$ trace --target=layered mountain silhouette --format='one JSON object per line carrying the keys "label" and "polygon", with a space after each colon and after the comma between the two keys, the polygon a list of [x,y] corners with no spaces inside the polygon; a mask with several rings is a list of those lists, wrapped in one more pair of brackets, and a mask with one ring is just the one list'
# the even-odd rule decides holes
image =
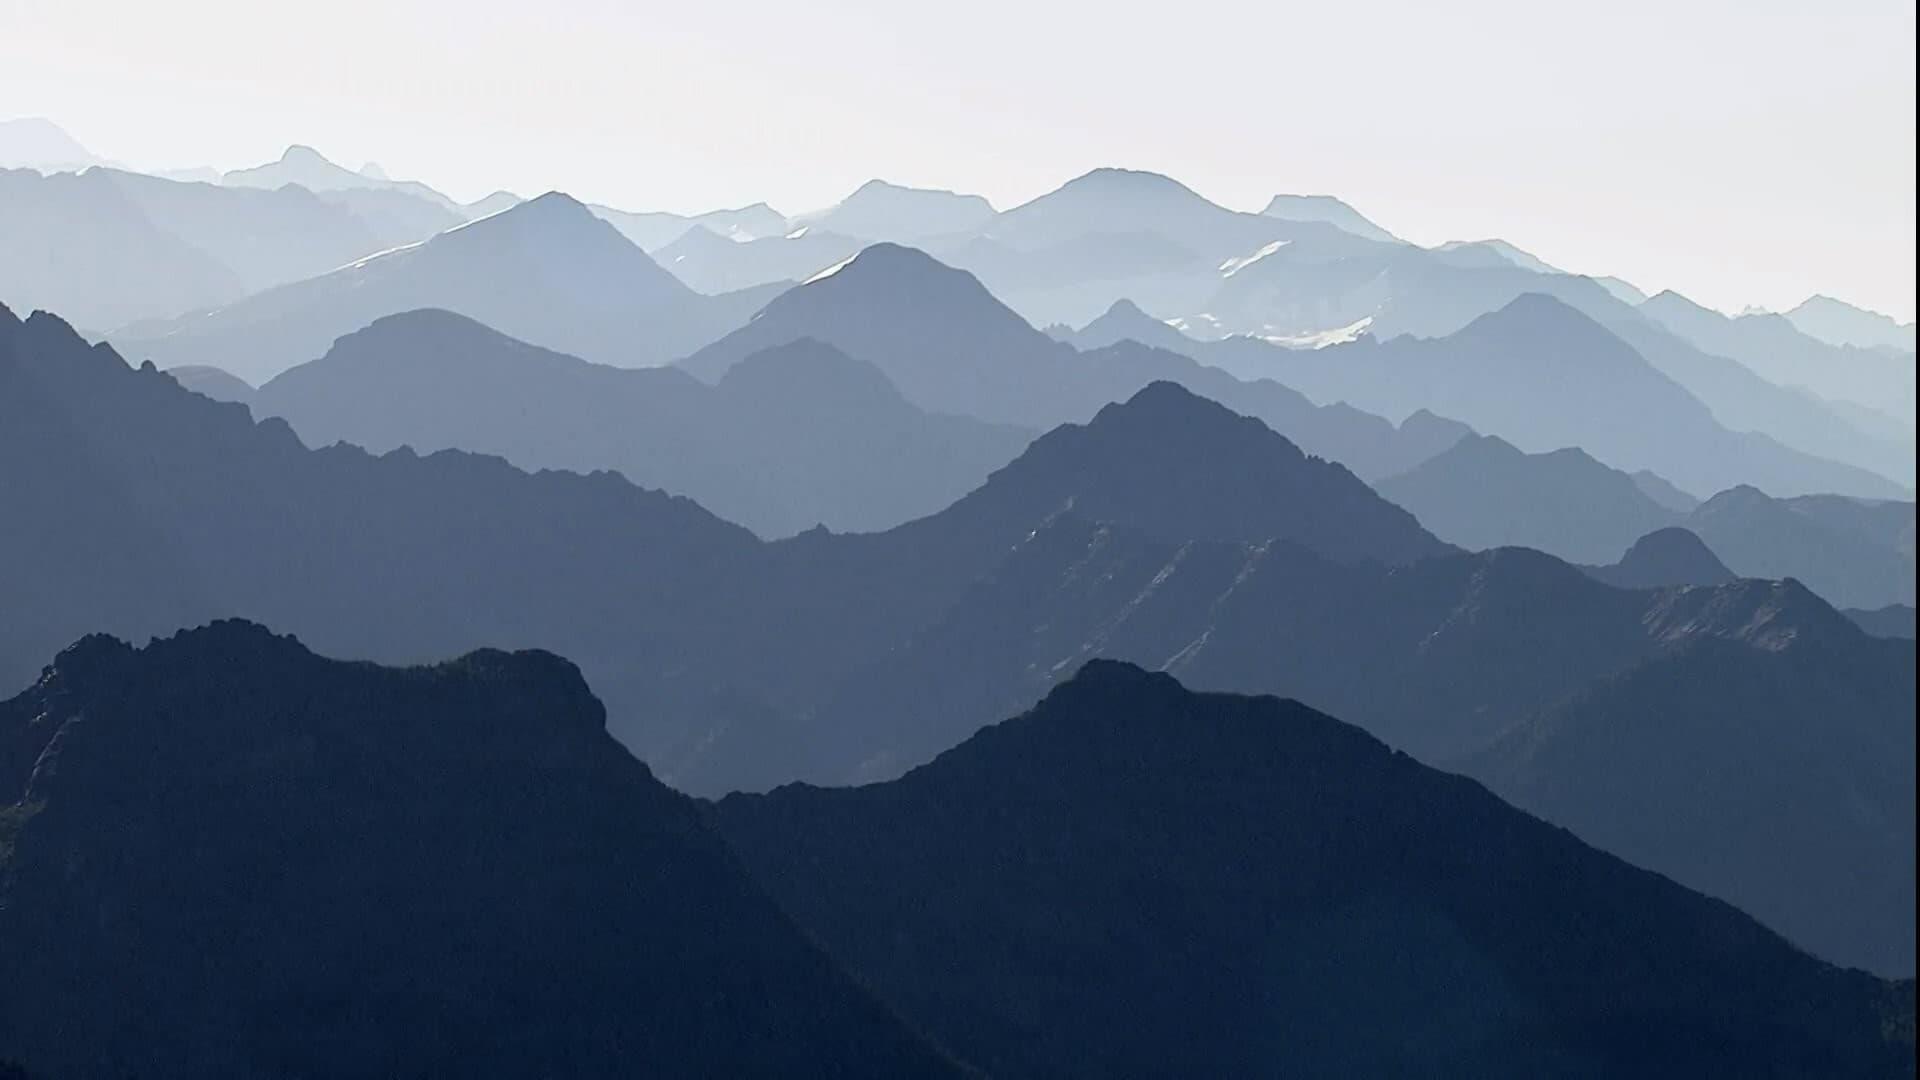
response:
{"label": "layered mountain silhouette", "polygon": [[1674,292],[1668,291],[1655,295],[1639,306],[1640,311],[1708,352],[1737,359],[1767,379],[1782,386],[1804,386],[1821,396],[1894,411],[1911,426],[1914,418],[1915,368],[1911,356],[1901,359],[1865,346],[1835,345],[1803,332],[1788,314],[1754,313],[1731,317],[1703,307]]}
{"label": "layered mountain silhouette", "polygon": [[1862,309],[1830,297],[1815,295],[1784,314],[1803,333],[1829,344],[1888,349],[1910,353],[1915,351],[1915,328],[1913,322],[1901,323],[1883,314]]}
{"label": "layered mountain silhouette", "polygon": [[1442,450],[1467,430],[1461,425],[1431,421],[1398,426],[1342,405],[1319,407],[1287,387],[1269,380],[1247,382],[1183,356],[1125,341],[1083,353],[1033,328],[993,296],[971,274],[946,266],[916,249],[878,243],[836,269],[775,298],[751,322],[681,362],[688,370],[710,383],[747,355],[803,337],[821,341],[881,369],[907,398],[924,409],[1037,428],[1086,420],[1105,404],[1126,399],[1153,381],[1172,381],[1263,421],[1313,453],[1341,462],[1366,479],[1397,473]]}
{"label": "layered mountain silhouette", "polygon": [[762,202],[741,208],[717,210],[695,215],[685,215],[666,212],[631,212],[597,204],[590,207],[594,214],[610,223],[635,245],[650,253],[669,244],[683,236],[693,227],[703,227],[725,238],[742,241],[785,235],[788,231],[786,217]]}
{"label": "layered mountain silhouette", "polygon": [[[281,373],[251,397],[254,415],[283,417],[310,447],[345,441],[380,454],[404,445],[423,452],[452,448],[498,454],[525,469],[617,470],[636,484],[688,496],[719,515],[770,537],[823,525],[838,531],[874,531],[935,512],[971,490],[1024,449],[1033,431],[958,417],[930,415],[906,402],[879,371],[820,343],[801,339],[751,356],[710,387],[677,368],[621,369],[594,364],[524,344],[457,314],[428,310],[388,316],[336,342],[324,357]],[[222,395],[183,379],[183,384],[218,398]]]}
{"label": "layered mountain silhouette", "polygon": [[907,187],[876,179],[862,185],[842,201],[822,211],[797,216],[788,224],[853,237],[867,243],[882,241],[912,243],[971,232],[987,226],[997,213],[984,197],[947,191]]}
{"label": "layered mountain silhouette", "polygon": [[1910,501],[1878,501],[1819,495],[1780,500],[1744,485],[1719,493],[1687,516],[1686,523],[1735,571],[1750,577],[1796,577],[1838,606],[1877,607],[1890,602],[1911,603],[1915,594],[1915,504]]}
{"label": "layered mountain silhouette", "polygon": [[707,298],[688,289],[578,202],[561,193],[550,193],[418,243],[360,260],[332,272],[263,292],[212,312],[129,330],[114,339],[129,356],[169,367],[189,363],[212,364],[257,384],[292,366],[322,356],[335,340],[383,316],[430,306],[459,312],[522,340],[619,367],[663,363],[745,321],[765,298],[752,293]]}
{"label": "layered mountain silhouette", "polygon": [[10,976],[0,991],[0,1052],[47,1076],[360,1074],[629,1076],[638,1062],[657,1075],[958,1075],[960,1070],[835,965],[748,878],[690,800],[664,787],[605,733],[603,711],[572,664],[546,653],[482,651],[433,666],[397,670],[324,659],[255,625],[225,621],[136,648],[93,635],[62,651],[28,691],[0,705],[0,940]]}
{"label": "layered mountain silhouette", "polygon": [[[1823,496],[1775,499],[1748,485],[1731,488],[1685,510],[1687,499],[1651,473],[1635,477],[1603,465],[1576,448],[1529,455],[1493,437],[1470,437],[1403,475],[1375,482],[1380,493],[1409,510],[1444,540],[1472,549],[1513,545],[1537,548],[1573,562],[1606,564],[1645,534],[1669,525],[1689,529],[1733,572],[1750,578],[1796,578],[1838,606],[1869,607],[1912,600],[1914,589],[1914,503]],[[1705,579],[1677,578],[1658,584],[1705,583]]]}
{"label": "layered mountain silhouette", "polygon": [[220,181],[223,186],[275,189],[290,184],[318,193],[379,191],[432,205],[454,216],[454,223],[498,210],[498,194],[468,207],[421,182],[393,180],[372,163],[358,172],[334,163],[310,146],[297,144],[289,146],[278,161],[250,168],[230,171],[221,175]]}
{"label": "layered mountain silhouette", "polygon": [[[1802,624],[1761,650],[1719,640],[1698,640],[1668,656],[1602,681],[1508,734],[1464,768],[1514,804],[1570,829],[1593,845],[1737,905],[1815,954],[1885,974],[1908,976],[1915,970],[1915,835],[1913,642],[1868,638],[1842,650],[1790,639],[1809,632]],[[1758,617],[1784,623],[1812,598],[1794,586],[1747,582],[1737,588],[1771,592]],[[1695,619],[1708,610],[1691,592],[1670,599],[1676,613]]]}
{"label": "layered mountain silhouette", "polygon": [[166,370],[183,387],[217,401],[237,402],[251,405],[256,395],[256,388],[235,376],[219,368],[207,365],[187,365]]}
{"label": "layered mountain silhouette", "polygon": [[1843,613],[1870,634],[1879,637],[1914,640],[1916,636],[1916,609],[1910,605],[1888,605],[1877,609],[1845,609]]}
{"label": "layered mountain silhouette", "polygon": [[660,265],[696,291],[713,294],[783,282],[800,282],[850,257],[860,249],[862,241],[820,228],[800,227],[789,233],[744,240],[729,239],[702,225],[695,225],[675,241],[651,253]]}
{"label": "layered mountain silhouette", "polygon": [[1609,464],[1629,470],[1650,469],[1686,490],[1715,491],[1748,482],[1785,495],[1832,491],[1881,497],[1900,497],[1906,489],[1874,473],[1796,451],[1765,435],[1730,430],[1695,396],[1607,328],[1546,294],[1527,294],[1448,337],[1429,339],[1404,337],[1274,355],[1286,364],[1273,375],[1317,400],[1341,400],[1391,418],[1422,408],[1459,420],[1533,453],[1575,445]]}
{"label": "layered mountain silhouette", "polygon": [[797,787],[719,802],[713,816],[755,876],[824,944],[907,1016],[961,1056],[996,1076],[1215,1075],[1899,1075],[1911,1067],[1910,990],[1813,960],[1739,912],[1609,856],[1502,803],[1473,782],[1425,768],[1357,730],[1292,701],[1189,692],[1168,676],[1094,660],[1028,712],[989,728],[899,780],[850,790]]}
{"label": "layered mountain silhouette", "polygon": [[1296,221],[1315,221],[1333,225],[1345,231],[1364,238],[1384,242],[1398,242],[1398,238],[1362,215],[1347,203],[1335,197],[1324,195],[1277,194],[1271,198],[1262,215]]}
{"label": "layered mountain silhouette", "polygon": [[1670,523],[1675,515],[1649,498],[1630,476],[1599,463],[1579,449],[1567,448],[1540,455],[1526,455],[1509,443],[1494,436],[1470,436],[1408,472],[1376,483],[1380,494],[1413,512],[1428,528],[1451,542],[1473,549],[1515,546],[1535,547],[1574,562],[1602,562],[1612,558],[1636,538]]}
{"label": "layered mountain silhouette", "polygon": [[41,172],[77,171],[93,166],[111,164],[90,151],[60,126],[43,117],[22,117],[0,121],[0,169],[31,169]]}
{"label": "layered mountain silhouette", "polygon": [[1669,526],[1652,531],[1635,541],[1615,563],[1585,568],[1592,577],[1617,587],[1629,589],[1649,589],[1680,585],[1721,585],[1734,581],[1737,577],[1692,531],[1676,526]]}
{"label": "layered mountain silhouette", "polygon": [[[1288,694],[1347,717],[1432,762],[1461,761],[1591,685],[1718,638],[1794,664],[1891,665],[1859,689],[1881,701],[1912,682],[1910,647],[1894,656],[1797,585],[1783,595],[1746,583],[1677,593],[1616,590],[1549,556],[1515,548],[1459,557],[1337,465],[1311,459],[1282,437],[1173,385],[1154,385],[1085,426],[1054,431],[952,508],[880,534],[836,535],[819,529],[768,545],[689,502],[636,488],[614,474],[523,473],[492,457],[304,448],[289,427],[184,389],[173,377],[87,345],[55,317],[0,320],[0,491],[21,528],[4,534],[5,607],[23,615],[0,624],[0,676],[24,686],[57,643],[98,629],[138,637],[231,614],[269,620],[326,650],[396,662],[450,655],[487,643],[565,649],[608,702],[610,729],[676,786],[702,792],[896,776],[1032,700],[1091,656],[1114,656],[1172,670],[1201,686]],[[1862,819],[1850,813],[1807,824],[1847,851]],[[1822,927],[1781,926],[1796,941],[1828,940]],[[1731,895],[1748,910],[1773,910],[1766,895]],[[1748,718],[1759,733],[1786,721],[1765,713]],[[1859,914],[1836,906],[1825,917],[1842,925]]]}

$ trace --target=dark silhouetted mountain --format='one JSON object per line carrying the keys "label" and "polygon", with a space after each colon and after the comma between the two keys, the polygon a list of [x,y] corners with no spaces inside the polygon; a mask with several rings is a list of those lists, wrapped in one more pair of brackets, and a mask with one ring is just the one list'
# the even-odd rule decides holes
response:
{"label": "dark silhouetted mountain", "polygon": [[712,388],[676,368],[620,369],[590,363],[521,343],[456,314],[429,310],[389,316],[337,341],[324,357],[283,373],[261,388],[253,404],[256,416],[282,416],[311,447],[346,441],[380,454],[404,445],[422,452],[451,448],[498,454],[524,469],[617,470],[636,484],[688,496],[721,516],[768,536],[791,534],[821,523],[837,531],[874,531],[938,511],[977,486],[1026,447],[1033,432],[964,418],[926,414],[905,401],[877,370],[819,343],[801,340],[749,357]]}
{"label": "dark silhouetted mountain", "polygon": [[1859,609],[1846,609],[1842,612],[1867,632],[1877,637],[1913,640],[1916,636],[1916,610],[1913,606],[1895,604],[1871,610]]}
{"label": "dark silhouetted mountain", "polygon": [[1786,313],[1785,317],[1804,334],[1833,345],[1848,345],[1869,348],[1884,348],[1913,353],[1916,346],[1915,323],[1899,323],[1886,315],[1862,309],[1830,297],[1815,295]]}
{"label": "dark silhouetted mountain", "polygon": [[1534,547],[1574,562],[1596,563],[1610,560],[1635,539],[1672,521],[1675,515],[1645,495],[1632,478],[1597,461],[1575,447],[1529,456],[1500,438],[1471,435],[1407,473],[1376,482],[1375,487],[1386,498],[1409,510],[1438,536],[1470,549],[1516,546]]}
{"label": "dark silhouetted mountain", "polygon": [[1889,603],[1912,603],[1915,596],[1915,506],[1913,502],[1857,500],[1828,495],[1776,500],[1751,487],[1737,487],[1715,495],[1686,518],[1686,522],[1735,572],[1747,577],[1794,577],[1837,606],[1873,608]]}
{"label": "dark silhouetted mountain", "polygon": [[522,340],[616,366],[641,366],[669,361],[745,321],[765,298],[754,293],[705,298],[680,283],[578,202],[560,193],[551,193],[443,233],[421,243],[366,258],[326,274],[257,294],[213,312],[140,328],[115,337],[127,355],[169,366],[188,363],[212,364],[259,383],[292,366],[322,356],[336,339],[387,315],[431,306],[459,312]]}
{"label": "dark silhouetted mountain", "polygon": [[219,368],[205,365],[187,365],[170,369],[166,372],[185,388],[217,401],[243,403],[251,406],[256,396],[256,388]]}
{"label": "dark silhouetted mountain", "polygon": [[875,179],[867,182],[832,208],[794,218],[790,224],[845,235],[868,243],[879,241],[910,243],[983,229],[997,213],[984,197],[941,190],[910,188]]}
{"label": "dark silhouetted mountain", "polygon": [[1473,782],[1425,768],[1351,727],[1291,701],[1188,692],[1169,677],[1095,660],[1027,713],[988,729],[893,783],[838,790],[798,787],[718,802],[713,817],[753,874],[855,974],[945,1045],[995,1076],[1298,1075],[1542,1076],[1903,1075],[1911,1068],[1911,990],[1808,958],[1740,912],[1613,858],[1502,803]]}
{"label": "dark silhouetted mountain", "polygon": [[694,215],[683,215],[665,212],[628,212],[597,204],[590,207],[594,214],[610,223],[639,248],[651,253],[681,237],[692,227],[704,227],[727,239],[746,240],[785,235],[789,231],[785,217],[764,203],[757,203],[743,208],[713,211]]}
{"label": "dark silhouetted mountain", "polygon": [[1651,469],[1685,489],[1709,492],[1748,482],[1787,494],[1834,491],[1879,497],[1901,497],[1907,490],[1882,475],[1794,450],[1764,435],[1728,430],[1703,403],[1620,338],[1576,309],[1545,294],[1527,294],[1446,338],[1370,340],[1315,350],[1273,350],[1279,366],[1272,376],[1323,402],[1340,400],[1390,418],[1424,407],[1534,453],[1573,445],[1614,466],[1628,470]]}
{"label": "dark silhouetted mountain", "polygon": [[1280,194],[1274,196],[1262,212],[1266,216],[1295,221],[1314,221],[1332,225],[1360,237],[1381,242],[1398,242],[1398,238],[1362,215],[1347,203],[1333,196]]}
{"label": "dark silhouetted mountain", "polygon": [[1682,490],[1652,471],[1643,469],[1633,473],[1632,478],[1641,491],[1656,503],[1676,513],[1689,513],[1699,505],[1701,500],[1695,496]]}
{"label": "dark silhouetted mountain", "polygon": [[1802,332],[1788,316],[1763,312],[1729,317],[1696,304],[1675,292],[1665,291],[1640,304],[1639,311],[1708,352],[1737,359],[1763,377],[1782,386],[1804,386],[1821,396],[1896,411],[1910,426],[1914,420],[1915,368],[1911,356],[1900,360],[1871,348],[1830,344]]}
{"label": "dark silhouetted mountain", "polygon": [[944,1075],[958,1071],[817,949],[746,876],[692,801],[667,789],[605,733],[603,711],[572,664],[546,653],[481,651],[435,666],[400,670],[327,660],[249,623],[223,622],[135,648],[93,635],[62,651],[33,687],[0,708],[0,948],[10,976],[0,994],[0,1050],[51,1076],[500,1075],[674,1075]]}
{"label": "dark silhouetted mountain", "polygon": [[[1602,682],[1508,734],[1465,769],[1517,805],[1565,827],[1604,850],[1735,904],[1818,956],[1885,974],[1910,977],[1915,969],[1914,655],[1912,642],[1872,639],[1847,624],[1861,639],[1842,650],[1782,639],[1762,651],[1708,639]],[[1792,618],[1791,605],[1819,603],[1797,585],[1742,582],[1736,589],[1772,590],[1761,617]]]}
{"label": "dark silhouetted mountain", "polygon": [[1635,541],[1617,562],[1609,565],[1587,567],[1587,572],[1597,579],[1620,588],[1649,589],[1683,585],[1719,585],[1733,582],[1737,578],[1694,533],[1682,527],[1668,526],[1651,532]]}
{"label": "dark silhouetted mountain", "polygon": [[715,294],[777,283],[802,281],[856,254],[862,243],[850,237],[816,228],[801,227],[787,234],[744,240],[727,239],[705,226],[694,226],[677,240],[653,252],[653,259],[697,292]]}
{"label": "dark silhouetted mountain", "polygon": [[31,169],[44,173],[81,170],[92,166],[112,164],[90,151],[52,121],[37,116],[0,120],[0,169]]}
{"label": "dark silhouetted mountain", "polygon": [[1341,462],[1365,479],[1401,472],[1448,445],[1465,430],[1445,423],[1423,423],[1408,431],[1343,405],[1319,407],[1285,386],[1269,380],[1247,382],[1185,356],[1125,342],[1083,353],[1034,329],[992,295],[969,273],[949,267],[914,249],[878,243],[841,266],[775,298],[751,322],[681,362],[702,379],[711,382],[746,355],[802,338],[820,340],[881,369],[909,400],[925,409],[1041,429],[1087,419],[1107,403],[1125,400],[1153,381],[1172,381],[1267,423],[1312,453]]}

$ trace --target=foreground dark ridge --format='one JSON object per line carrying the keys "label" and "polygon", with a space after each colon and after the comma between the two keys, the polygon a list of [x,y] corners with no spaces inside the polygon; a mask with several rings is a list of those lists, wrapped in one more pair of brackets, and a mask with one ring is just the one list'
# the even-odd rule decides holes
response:
{"label": "foreground dark ridge", "polygon": [[572,664],[546,653],[481,651],[432,667],[393,669],[327,660],[249,623],[221,622],[136,648],[92,636],[62,652],[32,689],[0,706],[0,1038],[0,1053],[47,1077],[364,1075],[371,1076],[919,1076],[957,1071],[803,938],[745,876],[687,798],[667,789],[605,733],[603,711]]}
{"label": "foreground dark ridge", "polygon": [[1096,660],[1027,713],[987,729],[899,780],[849,790],[789,786],[764,796],[734,795],[714,806],[715,818],[750,868],[827,947],[938,1039],[997,1076],[1213,1075],[1634,1076],[1910,1076],[1914,984],[1889,984],[1809,958],[1731,907],[1634,868],[1502,803],[1473,782],[1421,766],[1356,729],[1287,700],[1189,692],[1170,677]]}

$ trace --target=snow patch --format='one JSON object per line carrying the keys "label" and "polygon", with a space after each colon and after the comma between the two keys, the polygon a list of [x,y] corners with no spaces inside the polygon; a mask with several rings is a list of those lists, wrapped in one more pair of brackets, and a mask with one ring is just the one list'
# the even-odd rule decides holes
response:
{"label": "snow patch", "polygon": [[1229,258],[1217,267],[1224,277],[1230,277],[1249,266],[1277,252],[1289,244],[1291,240],[1277,240],[1263,246],[1251,255]]}
{"label": "snow patch", "polygon": [[1295,334],[1276,334],[1258,335],[1264,340],[1272,344],[1294,349],[1318,349],[1333,345],[1352,343],[1357,340],[1373,321],[1373,316],[1369,315],[1349,325],[1318,331]]}
{"label": "snow patch", "polygon": [[822,270],[803,281],[802,285],[810,285],[830,277],[842,270],[858,257],[858,252]]}

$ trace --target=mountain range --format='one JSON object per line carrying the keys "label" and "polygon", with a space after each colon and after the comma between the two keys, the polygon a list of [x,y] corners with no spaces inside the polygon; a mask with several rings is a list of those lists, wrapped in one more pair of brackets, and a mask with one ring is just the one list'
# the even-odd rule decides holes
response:
{"label": "mountain range", "polygon": [[256,417],[283,417],[310,447],[344,441],[380,454],[405,445],[422,452],[453,448],[500,455],[524,469],[617,470],[636,484],[690,497],[721,516],[771,538],[822,525],[837,531],[875,531],[941,510],[1016,456],[1034,436],[1032,430],[922,412],[906,401],[878,370],[822,344],[801,338],[750,356],[711,387],[675,367],[626,369],[594,364],[524,344],[457,314],[428,310],[388,316],[338,340],[324,356],[281,373],[247,398]]}
{"label": "mountain range", "polygon": [[1468,437],[1406,473],[1374,484],[1384,496],[1410,510],[1441,538],[1470,549],[1525,545],[1581,563],[1608,563],[1644,535],[1666,526],[1682,526],[1698,535],[1724,564],[1743,577],[1796,578],[1837,606],[1875,608],[1890,603],[1912,604],[1915,590],[1914,502],[1811,495],[1778,500],[1747,484],[1730,488],[1688,508],[1663,504],[1647,491],[1651,481],[1604,466],[1577,448],[1530,455],[1495,437]]}
{"label": "mountain range", "polygon": [[113,338],[128,355],[170,367],[191,363],[217,366],[256,385],[294,365],[322,356],[336,339],[387,315],[431,306],[458,312],[524,341],[615,366],[642,366],[669,360],[747,320],[766,298],[755,292],[708,298],[687,288],[580,203],[562,194],[550,193],[410,245],[366,257],[325,274],[258,293],[208,313],[125,329]]}
{"label": "mountain range", "polygon": [[[46,314],[0,324],[0,497],[29,528],[0,534],[1,604],[26,616],[0,626],[0,675],[23,685],[58,643],[102,629],[134,638],[233,614],[267,620],[332,653],[408,663],[485,645],[555,647],[574,657],[609,708],[609,729],[674,785],[697,792],[768,788],[798,778],[841,782],[897,776],[1036,698],[1087,659],[1107,655],[1167,669],[1204,688],[1284,693],[1336,713],[1432,763],[1464,763],[1580,692],[1655,664],[1687,664],[1697,642],[1731,641],[1756,665],[1803,665],[1808,688],[1853,678],[1862,706],[1835,755],[1898,754],[1899,724],[1911,728],[1912,643],[1871,638],[1798,584],[1742,581],[1711,588],[1623,592],[1551,557],[1519,548],[1458,555],[1339,465],[1314,459],[1265,426],[1165,382],[1046,436],[949,509],[878,534],[839,535],[816,529],[769,545],[687,501],[636,488],[615,474],[522,473],[501,460],[465,454],[306,449],[287,425],[192,392],[150,366],[137,370]],[[1899,861],[1882,856],[1854,867],[1855,880],[1876,880],[1813,912],[1771,894],[1775,872],[1712,875],[1692,864],[1665,868],[1686,885],[1735,881],[1724,896],[1829,959],[1909,975],[1912,954],[1893,933],[1856,955],[1863,927],[1886,925],[1880,898],[1900,895]],[[1787,836],[1824,836],[1833,854],[1886,851],[1861,835],[1864,820],[1911,822],[1853,789],[1791,804],[1808,820]],[[1755,754],[1772,753],[1771,732],[1818,706],[1782,693],[1754,704]],[[1686,700],[1687,683],[1652,681],[1636,703],[1651,716]],[[1761,795],[1696,786],[1677,793],[1706,804]],[[1631,752],[1657,758],[1670,748],[1644,737]]]}

